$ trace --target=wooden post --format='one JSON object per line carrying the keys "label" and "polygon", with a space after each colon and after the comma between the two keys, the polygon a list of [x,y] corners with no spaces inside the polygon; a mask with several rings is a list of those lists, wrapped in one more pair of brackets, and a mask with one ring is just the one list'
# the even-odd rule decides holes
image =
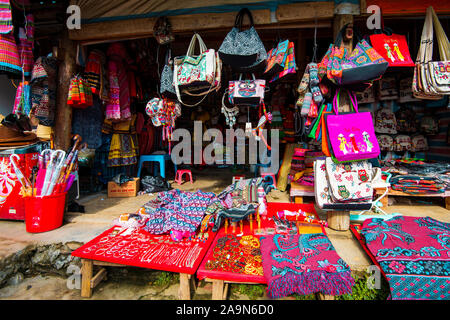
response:
{"label": "wooden post", "polygon": [[446,197],[445,200],[445,208],[448,210],[450,210],[450,197]]}
{"label": "wooden post", "polygon": [[55,132],[55,148],[65,150],[69,148],[71,139],[72,121],[72,108],[67,105],[67,99],[71,77],[76,73],[76,46],[75,42],[69,39],[67,29],[63,34],[58,51],[59,68],[58,71],[58,83],[56,101],[55,126],[54,130]]}
{"label": "wooden post", "polygon": [[339,231],[345,231],[349,230],[350,226],[350,212],[348,211],[328,211],[327,213],[327,217],[328,227],[334,230]]}
{"label": "wooden post", "polygon": [[179,298],[181,300],[190,300],[190,274],[180,273],[180,279]]}
{"label": "wooden post", "polygon": [[330,295],[325,295],[322,293],[316,293],[316,298],[319,300],[335,300],[335,297]]}
{"label": "wooden post", "polygon": [[81,268],[82,277],[81,296],[86,298],[90,298],[92,294],[91,282],[93,273],[93,261],[91,260],[82,259],[82,270]]}

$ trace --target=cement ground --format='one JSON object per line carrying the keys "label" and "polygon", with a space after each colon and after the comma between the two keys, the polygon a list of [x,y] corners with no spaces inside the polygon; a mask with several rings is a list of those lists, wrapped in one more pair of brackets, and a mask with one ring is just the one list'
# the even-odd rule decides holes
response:
{"label": "cement ground", "polygon": [[[144,195],[133,198],[109,198],[105,192],[81,198],[78,202],[85,207],[86,212],[82,214],[70,212],[66,214],[64,225],[58,229],[48,232],[36,234],[26,233],[24,222],[16,221],[0,221],[0,261],[31,245],[45,245],[57,243],[62,243],[74,248],[89,241],[111,226],[113,220],[123,213],[133,213],[154,196]],[[45,275],[32,276],[15,285],[10,285],[0,289],[0,299],[80,299],[80,290],[72,290],[67,288],[67,279],[61,276]],[[92,299],[176,299],[178,287],[177,280],[161,288],[145,281],[131,281],[125,274],[117,279],[110,279],[100,284],[94,291]],[[349,265],[354,272],[364,273],[371,263],[368,257],[350,231],[340,232],[326,228],[331,241],[339,254]],[[214,170],[206,169],[202,171],[193,171],[195,182],[192,184],[188,182],[180,186],[172,181],[172,186],[184,190],[194,191],[198,189],[218,193],[231,183],[232,175],[228,169]],[[423,198],[421,203],[404,201],[385,208],[388,213],[400,213],[404,215],[421,217],[428,216],[446,222],[450,222],[450,213],[440,204],[423,203]],[[268,195],[268,202],[289,202],[289,193],[274,190]],[[193,299],[210,299],[211,291],[210,284],[202,283]],[[237,293],[230,296],[236,299],[248,299],[248,296]],[[320,217],[325,218],[324,213],[319,212]]]}

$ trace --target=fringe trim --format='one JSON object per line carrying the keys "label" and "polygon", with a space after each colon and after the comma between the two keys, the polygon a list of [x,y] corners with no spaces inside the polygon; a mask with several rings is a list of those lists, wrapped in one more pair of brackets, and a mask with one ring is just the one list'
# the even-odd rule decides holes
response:
{"label": "fringe trim", "polygon": [[284,276],[274,279],[269,283],[267,291],[269,297],[274,299],[288,296],[294,293],[301,295],[307,295],[320,292],[326,295],[333,295],[333,296],[352,293],[352,288],[355,284],[355,281],[349,271],[332,273],[324,271],[314,271],[310,272],[306,272],[301,275],[299,275],[289,272]]}

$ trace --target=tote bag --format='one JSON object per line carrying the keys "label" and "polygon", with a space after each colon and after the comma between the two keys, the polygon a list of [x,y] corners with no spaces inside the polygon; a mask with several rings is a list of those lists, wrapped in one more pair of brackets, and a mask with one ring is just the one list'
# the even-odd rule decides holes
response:
{"label": "tote bag", "polygon": [[273,77],[270,81],[270,83],[271,83],[287,75],[292,73],[296,73],[297,67],[295,61],[294,44],[293,42],[289,42],[287,51],[286,51],[285,55],[286,59],[284,61],[284,69]]}
{"label": "tote bag", "polygon": [[338,107],[340,92],[339,89],[334,97],[333,106],[335,114],[327,115],[325,120],[327,128],[329,141],[334,157],[337,162],[342,162],[362,160],[377,158],[380,153],[378,142],[375,134],[372,116],[370,112],[359,112],[355,94],[349,94],[355,113],[338,114]]}
{"label": "tote bag", "polygon": [[[261,40],[260,39],[258,34],[254,27],[253,18],[251,13],[247,8],[243,8],[238,13],[235,20],[235,25],[225,38],[218,51],[220,57],[224,63],[236,68],[244,68],[254,66],[266,60],[267,58],[267,53]],[[242,23],[245,15],[249,16],[250,22],[250,28],[246,30],[242,30]]]}
{"label": "tote bag", "polygon": [[414,67],[415,65],[411,57],[405,35],[394,34],[389,30],[387,29],[382,31],[380,30],[376,32],[379,32],[370,36],[370,41],[373,47],[388,63],[390,67]]}
{"label": "tote bag", "polygon": [[285,65],[287,57],[288,50],[289,44],[289,40],[286,40],[279,43],[275,48],[271,49],[268,53],[268,57],[266,67],[264,73],[266,77],[270,78],[284,70]]}
{"label": "tote bag", "polygon": [[170,67],[171,51],[169,48],[166,54],[165,63],[165,64],[161,74],[160,89],[160,94],[165,97],[170,98],[176,98],[176,93],[175,89],[173,85],[173,71],[171,65]]}
{"label": "tote bag", "polygon": [[362,83],[378,79],[382,76],[388,67],[388,63],[367,41],[362,38],[356,29],[354,33],[358,42],[350,54],[347,49],[341,46],[343,35],[348,25],[347,25],[342,28],[337,37],[334,45],[331,49],[330,57],[327,66],[327,78],[337,85],[350,85]]}
{"label": "tote bag", "polygon": [[255,78],[254,74],[252,74],[253,80],[242,80],[242,74],[241,74],[238,81],[229,81],[229,100],[231,104],[240,105],[259,106],[264,100],[265,86],[266,80],[256,79]]}

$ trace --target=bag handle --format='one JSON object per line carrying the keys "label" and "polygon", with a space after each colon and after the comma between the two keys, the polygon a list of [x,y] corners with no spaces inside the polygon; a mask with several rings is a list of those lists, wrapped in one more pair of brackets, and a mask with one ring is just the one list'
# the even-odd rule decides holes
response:
{"label": "bag handle", "polygon": [[[336,38],[334,46],[335,45],[336,47],[340,47],[342,43],[345,31],[351,23],[349,23],[345,25],[344,26],[339,32]],[[354,39],[358,42],[362,40],[363,38],[361,34],[354,24],[353,25],[352,27],[353,31],[353,39]]]}
{"label": "bag handle", "polygon": [[198,33],[194,33],[189,46],[188,49],[186,56],[193,56],[194,54],[195,44],[196,40],[198,41],[200,50],[200,55],[207,51],[207,48],[202,39]]}
{"label": "bag handle", "polygon": [[[242,75],[244,74],[240,73],[239,77],[239,81],[242,81]],[[252,73],[252,77],[255,82],[256,80],[254,73]]]}
{"label": "bag handle", "polygon": [[440,59],[441,61],[445,61],[450,60],[450,44],[446,34],[439,20],[439,19],[434,10],[433,7],[429,6],[430,10],[432,14],[434,28],[436,29],[436,36],[440,55]]}
{"label": "bag handle", "polygon": [[[354,111],[356,113],[360,112],[358,110],[358,106],[357,99],[355,93],[351,92],[352,91],[347,91]],[[341,93],[341,89],[337,89],[333,101],[333,109],[336,115],[338,115],[339,111],[338,112],[340,93]]]}
{"label": "bag handle", "polygon": [[242,8],[237,15],[235,21],[235,28],[237,28],[240,32],[242,29],[242,24],[244,16],[246,15],[249,17],[250,23],[250,28],[254,26],[254,21],[251,13],[249,9],[247,8]]}

